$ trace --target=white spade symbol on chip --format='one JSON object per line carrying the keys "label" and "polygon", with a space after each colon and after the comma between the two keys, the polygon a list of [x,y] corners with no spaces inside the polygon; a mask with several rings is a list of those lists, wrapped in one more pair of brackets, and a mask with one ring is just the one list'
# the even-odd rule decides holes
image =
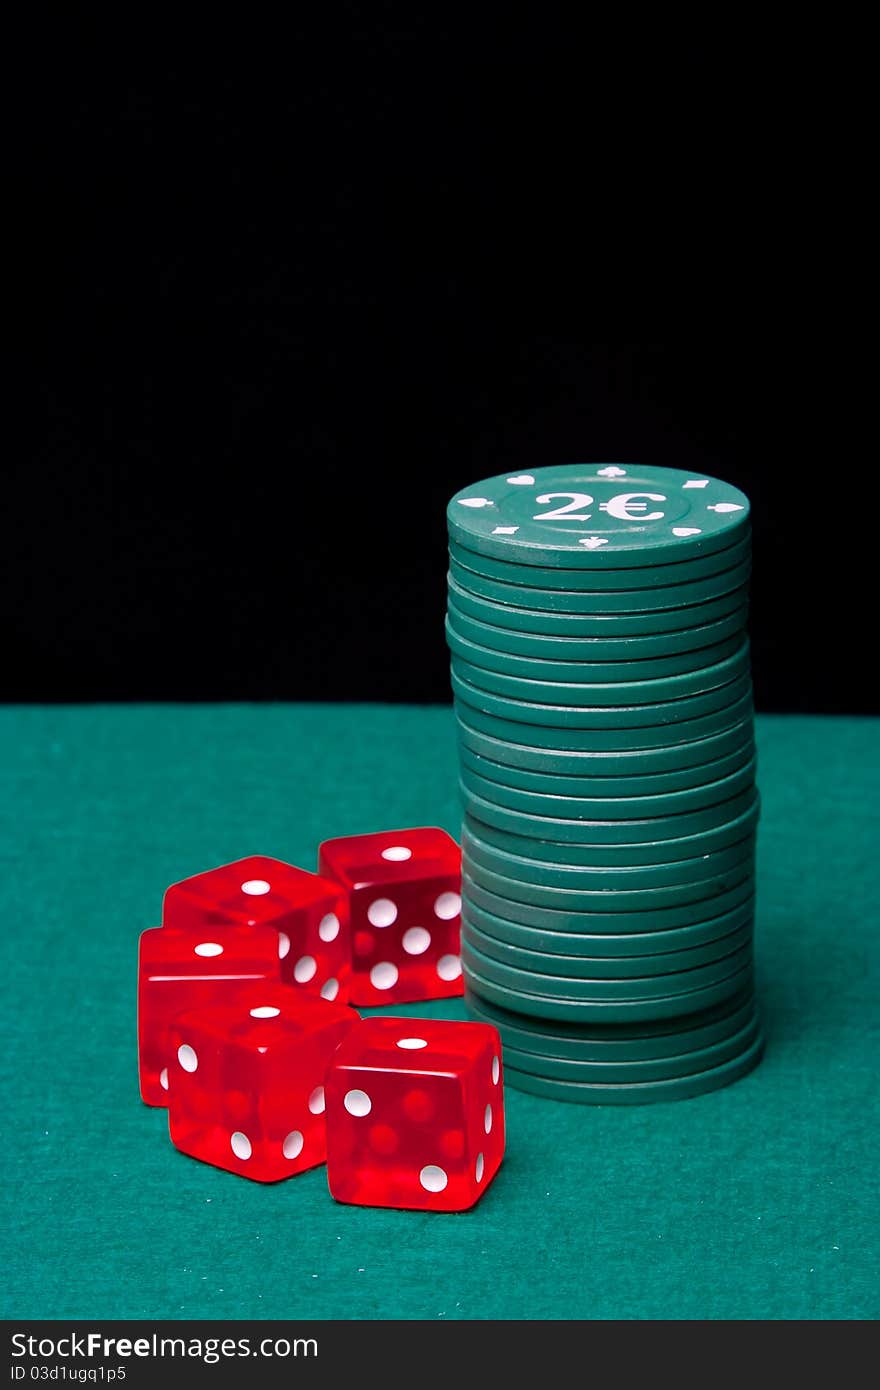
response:
{"label": "white spade symbol on chip", "polygon": [[715,511],[717,513],[729,513],[738,511],[744,509],[741,505],[728,502],[723,502],[716,504],[710,504],[706,509]]}
{"label": "white spade symbol on chip", "polygon": [[491,506],[492,502],[488,499],[479,497],[458,499],[460,505],[472,508],[479,508]]}

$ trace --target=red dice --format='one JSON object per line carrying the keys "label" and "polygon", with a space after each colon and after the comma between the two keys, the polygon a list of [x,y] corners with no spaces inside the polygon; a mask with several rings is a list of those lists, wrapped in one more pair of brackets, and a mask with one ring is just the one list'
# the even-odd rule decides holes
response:
{"label": "red dice", "polygon": [[319,850],[319,874],[336,881],[347,890],[351,917],[351,1000],[360,1005],[410,1002],[462,994],[460,951],[460,848],[444,830],[436,828],[421,828],[340,838],[324,842]]}
{"label": "red dice", "polygon": [[169,1069],[169,1129],[173,1144],[183,1152],[211,1164],[265,1183],[280,1180],[326,1161],[325,1098],[324,1085],[327,1068],[337,1048],[359,1019],[354,1010],[309,996],[286,985],[252,985],[232,1001],[179,1014],[170,1031],[172,1059]]}
{"label": "red dice", "polygon": [[333,1056],[326,1079],[328,1180],[331,1193],[338,1201],[360,1205],[453,1211],[465,1210],[477,1201],[498,1170],[504,1152],[504,1114],[500,1038],[494,1027],[481,1024],[405,1018],[372,1018],[358,1023]]}
{"label": "red dice", "polygon": [[347,896],[337,883],[267,856],[252,856],[197,875],[169,887],[164,900],[164,925],[205,931],[221,926],[250,928],[259,924],[273,927],[279,934],[281,959],[290,957],[292,982],[328,1001],[346,1002],[349,996],[350,956]]}
{"label": "red dice", "polygon": [[149,1105],[164,1106],[168,1101],[169,1026],[182,1009],[234,1000],[256,981],[265,980],[274,986],[284,973],[290,976],[290,962],[279,960],[279,934],[268,927],[258,926],[244,932],[230,931],[228,927],[217,927],[213,932],[162,927],[148,930],[140,936],[138,979],[138,1040],[140,1089],[142,1098]]}

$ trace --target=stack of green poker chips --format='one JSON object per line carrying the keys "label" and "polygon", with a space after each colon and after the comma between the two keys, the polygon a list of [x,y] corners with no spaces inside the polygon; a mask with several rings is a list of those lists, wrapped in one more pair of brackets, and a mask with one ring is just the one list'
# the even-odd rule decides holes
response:
{"label": "stack of green poker chips", "polygon": [[629,1104],[689,1097],[726,1085],[755,1067],[764,1047],[754,988],[755,849],[759,810],[747,626],[750,561],[749,504],[741,492],[712,478],[665,469],[602,464],[566,466],[492,478],[457,493],[448,506],[450,556],[446,629],[451,658],[462,802],[462,967],[471,1015],[499,1028],[510,1084],[536,1094],[580,1103]]}

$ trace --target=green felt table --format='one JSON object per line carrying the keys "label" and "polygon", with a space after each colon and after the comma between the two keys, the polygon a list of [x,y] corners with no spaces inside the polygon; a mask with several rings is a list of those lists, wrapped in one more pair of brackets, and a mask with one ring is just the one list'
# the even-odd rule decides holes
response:
{"label": "green felt table", "polygon": [[[508,1155],[495,1182],[472,1211],[454,1216],[356,1208],[334,1204],[320,1168],[273,1187],[252,1183],[183,1157],[168,1142],[166,1113],[138,1101],[135,1047],[135,965],[138,933],[158,923],[164,886],[203,868],[259,851],[312,868],[322,837],[434,823],[456,833],[458,818],[453,720],[449,708],[242,705],[0,709],[4,888],[2,1191],[7,1207],[2,1313],[7,1318],[344,1318],[348,1319],[857,1318],[878,1316],[877,979],[880,922],[880,721],[766,716],[758,724],[763,817],[760,835],[758,957],[769,1050],[757,1071],[728,1090],[688,1101],[634,1109],[572,1107],[508,1090]],[[462,1017],[462,1004],[405,1007],[397,1012]]]}

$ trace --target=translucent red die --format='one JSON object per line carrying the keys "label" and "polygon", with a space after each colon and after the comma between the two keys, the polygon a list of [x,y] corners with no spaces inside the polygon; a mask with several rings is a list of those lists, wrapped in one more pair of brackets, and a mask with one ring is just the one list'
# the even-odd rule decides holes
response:
{"label": "translucent red die", "polygon": [[204,931],[219,926],[252,927],[259,924],[273,927],[279,933],[281,958],[290,956],[293,982],[329,1001],[346,1002],[349,997],[350,951],[347,896],[336,882],[266,856],[252,856],[197,875],[168,887],[164,898],[163,925]]}
{"label": "translucent red die", "polygon": [[167,1106],[170,1055],[169,1028],[175,1017],[185,1009],[235,1001],[243,990],[262,980],[275,984],[285,977],[292,978],[292,961],[279,959],[279,933],[262,925],[241,933],[216,924],[212,930],[186,930],[166,927],[149,929],[140,936],[138,968],[138,1046],[140,1093],[147,1105]]}
{"label": "translucent red die", "polygon": [[324,842],[319,849],[319,873],[343,885],[349,896],[352,956],[351,1000],[360,1005],[418,1001],[462,994],[460,951],[461,859],[459,846],[443,829],[429,827],[338,838]]}
{"label": "translucent red die", "polygon": [[172,1142],[181,1151],[210,1164],[262,1182],[275,1182],[326,1161],[324,1080],[335,1050],[359,1020],[355,1010],[310,996],[283,984],[270,986],[253,985],[234,1002],[186,1012],[176,1019],[170,1031],[172,1061],[169,1070],[169,1129]]}
{"label": "translucent red die", "polygon": [[504,1116],[501,1047],[498,1032],[490,1025],[409,1018],[373,1018],[363,1021],[345,1039],[331,1061],[326,1080],[328,1181],[332,1196],[342,1202],[371,1206],[453,1211],[468,1209],[480,1198],[499,1168],[504,1152]]}

